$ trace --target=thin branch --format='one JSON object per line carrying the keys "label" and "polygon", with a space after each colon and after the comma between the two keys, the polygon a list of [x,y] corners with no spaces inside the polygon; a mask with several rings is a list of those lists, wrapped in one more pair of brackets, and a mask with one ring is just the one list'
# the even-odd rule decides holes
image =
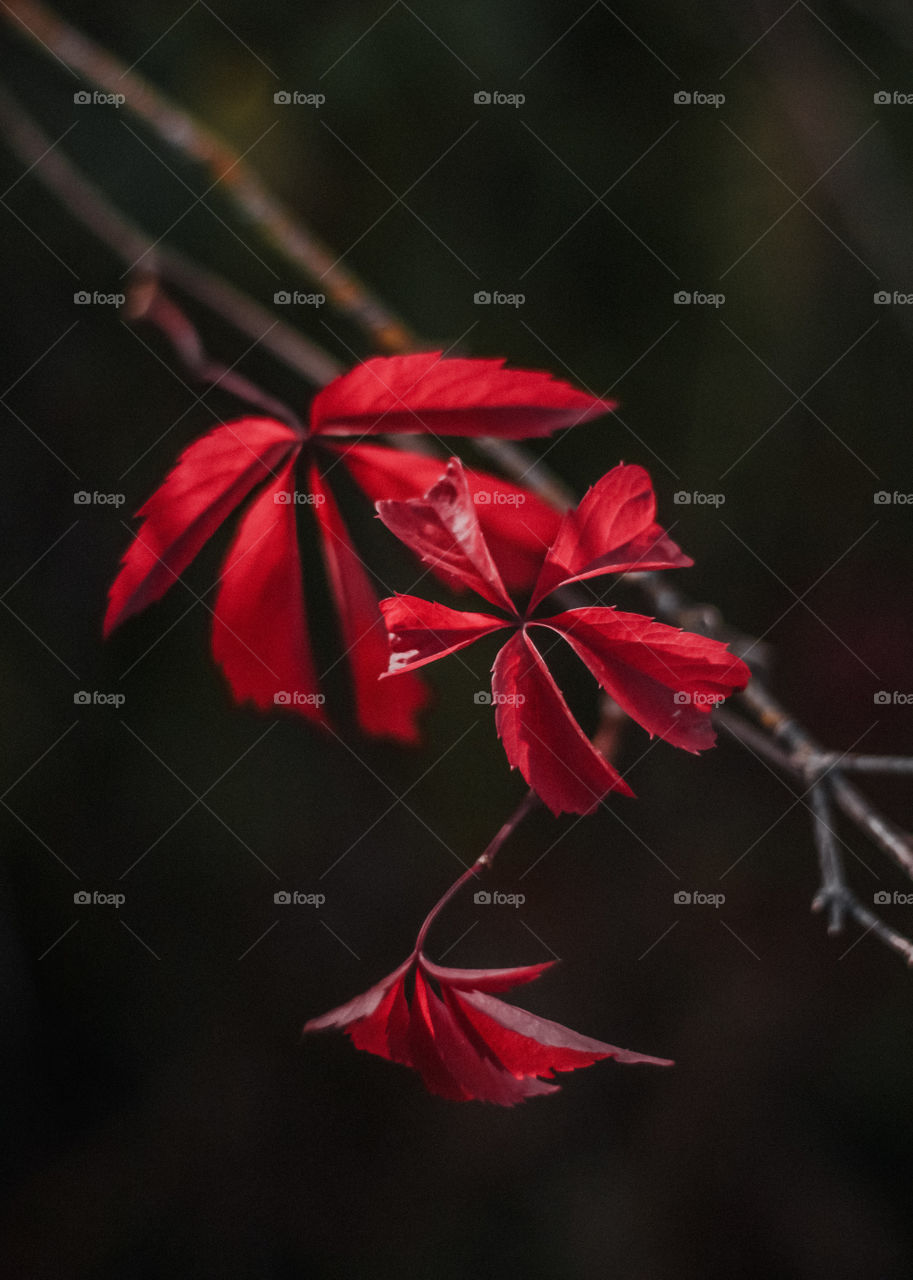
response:
{"label": "thin branch", "polygon": [[913,773],[913,757],[865,755],[853,754],[825,753],[818,759],[825,768],[839,763],[842,772],[848,771],[875,774]]}
{"label": "thin branch", "polygon": [[826,783],[820,780],[810,789],[810,803],[813,816],[813,828],[816,846],[818,850],[821,876],[821,887],[813,903],[813,911],[827,908],[829,916],[828,933],[835,934],[842,932],[847,904],[847,887],[844,877],[841,858],[834,830],[835,820]]}
{"label": "thin branch", "polygon": [[464,871],[432,908],[423,922],[415,944],[414,956],[421,952],[427,934],[433,922],[447,904],[460,890],[464,885],[477,876],[479,872],[490,867],[502,846],[514,832],[528,814],[538,806],[540,802],[536,794],[530,789],[513,812],[504,823],[482,853],[471,866]]}
{"label": "thin branch", "polygon": [[104,242],[119,259],[129,266],[142,257],[154,272],[255,341],[310,382],[323,385],[342,372],[342,366],[326,352],[213,273],[198,266],[174,249],[158,244],[120,213],[91,181],[74,166],[9,91],[0,86],[0,127],[11,150],[31,172],[85,228]]}
{"label": "thin branch", "polygon": [[724,708],[719,708],[713,712],[713,722],[731,737],[756,754],[784,772],[792,774],[802,772],[801,768],[790,754],[776,745],[766,733]]}
{"label": "thin branch", "polygon": [[124,96],[124,107],[142,121],[164,141],[190,161],[202,164],[235,204],[243,216],[281,254],[326,292],[336,308],[368,333],[381,351],[402,352],[417,344],[403,323],[376,298],[353,273],[342,266],[335,255],[292,215],[291,211],[270,191],[239,153],[116,57],[70,25],[40,0],[7,0],[0,8],[9,25],[42,53],[70,68],[105,92]]}
{"label": "thin branch", "polygon": [[248,378],[209,356],[195,327],[179,307],[164,293],[156,277],[145,276],[130,283],[126,311],[128,320],[133,322],[144,320],[155,326],[169,341],[184,366],[193,378],[205,384],[216,386],[303,432],[303,425],[293,409],[260,388]]}
{"label": "thin branch", "polygon": [[846,910],[867,933],[871,932],[882,942],[902,956],[908,965],[913,966],[913,942],[889,926],[872,912],[868,907],[864,906],[852,892],[847,890],[845,900]]}

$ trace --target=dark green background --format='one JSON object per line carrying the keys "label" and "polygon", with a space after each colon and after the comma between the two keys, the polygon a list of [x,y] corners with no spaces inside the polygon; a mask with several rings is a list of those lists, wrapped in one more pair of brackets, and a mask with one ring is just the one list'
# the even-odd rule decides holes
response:
{"label": "dark green background", "polygon": [[[671,1072],[603,1065],[565,1079],[561,1094],[512,1111],[433,1100],[405,1070],[356,1053],[341,1036],[297,1042],[301,1022],[369,986],[406,956],[425,910],[470,861],[523,793],[497,745],[490,711],[473,704],[494,651],[483,647],[427,673],[436,693],[422,752],[325,738],[292,720],[235,709],[209,656],[207,616],[182,586],[104,645],[99,637],[105,594],[129,535],[123,525],[189,441],[243,408],[221,391],[197,403],[158,334],[127,328],[112,308],[73,306],[74,289],[117,291],[123,267],[1,149],[3,300],[2,635],[2,910],[5,1168],[11,1190],[3,1253],[8,1274],[49,1277],[548,1277],[907,1277],[913,1270],[909,1233],[911,981],[899,960],[854,929],[835,939],[808,909],[818,882],[807,811],[792,789],[729,743],[700,760],[629,731],[622,754],[639,800],[613,800],[593,819],[532,819],[504,851],[491,885],[528,897],[520,912],[457,901],[437,925],[432,952],[460,965],[564,962],[521,1002],[586,1033],[678,1060]],[[910,307],[875,305],[875,291],[911,292],[913,104],[875,105],[875,92],[913,92],[913,27],[897,5],[612,4],[242,4],[67,5],[65,14],[229,139],[272,187],[429,340],[551,371],[622,401],[621,413],[538,446],[580,492],[620,458],[650,467],[664,520],[698,563],[679,583],[772,646],[775,689],[830,747],[908,752],[910,709],[874,704],[876,691],[910,693],[910,507],[872,502],[875,491],[912,492]],[[3,30],[7,80],[55,139],[76,122],[61,146],[155,237],[166,232],[210,182],[121,109],[73,106],[80,81]],[[168,236],[269,306],[278,288],[312,290],[267,248],[216,187]],[[303,409],[313,390],[200,308],[188,307],[212,352]],[[347,362],[368,352],[358,335],[331,311],[277,310]],[[847,867],[861,896],[905,887],[880,853],[846,829]],[[386,535],[350,504],[353,525],[384,583],[406,587],[411,566]],[[315,625],[326,653],[336,644],[312,549],[305,557]],[[197,594],[215,582],[226,529],[185,575]],[[901,823],[912,820],[908,783],[869,788]],[[326,892],[322,910],[273,906],[276,888]],[[126,893],[121,910],[73,906],[76,888]],[[124,509],[73,506],[79,488],[127,494]],[[673,904],[680,888],[727,894],[721,910]],[[76,689],[124,693],[124,708],[73,706]],[[322,109],[273,105],[278,89],[326,93]],[[522,308],[474,306],[477,289],[525,293]],[[674,305],[678,289],[726,294],[720,308]],[[478,89],[526,94],[522,108],[474,104]],[[678,490],[723,493],[723,506],[674,504]],[[675,104],[677,91],[726,94],[722,107]],[[887,914],[909,932],[912,909],[897,905]],[[344,684],[330,693],[344,719]]]}

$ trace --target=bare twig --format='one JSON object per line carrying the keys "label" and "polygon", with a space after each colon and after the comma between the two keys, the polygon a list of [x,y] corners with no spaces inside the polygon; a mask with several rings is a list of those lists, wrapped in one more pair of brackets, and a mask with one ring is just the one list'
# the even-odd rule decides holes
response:
{"label": "bare twig", "polygon": [[379,349],[389,352],[403,351],[415,346],[415,339],[400,320],[372,295],[356,276],[345,268],[326,246],[301,223],[265,185],[240,154],[149,83],[146,79],[73,27],[40,0],[9,0],[0,7],[0,17],[5,17],[12,28],[38,48],[106,92],[125,96],[124,106],[188,160],[202,164],[236,204],[243,217],[263,235],[275,249],[324,290],[335,306],[367,333]]}
{"label": "bare twig", "polygon": [[76,219],[106,244],[120,260],[129,265],[143,257],[146,271],[162,277],[271,352],[275,357],[311,382],[322,385],[340,373],[342,366],[326,352],[213,273],[203,269],[172,248],[154,242],[120,212],[106,198],[65,156],[8,90],[0,87],[0,127],[11,150]]}
{"label": "bare twig", "polygon": [[156,277],[145,276],[131,283],[126,310],[128,321],[144,320],[152,324],[168,339],[179,358],[192,377],[205,384],[215,385],[273,416],[278,417],[298,429],[302,429],[302,423],[292,409],[254,384],[250,379],[210,357],[207,353],[195,327],[179,307],[164,293]]}
{"label": "bare twig", "polygon": [[828,933],[837,934],[842,931],[849,892],[844,878],[842,864],[834,829],[835,822],[830,796],[826,782],[820,779],[810,789],[810,804],[813,816],[813,828],[816,846],[818,850],[821,876],[821,887],[813,902],[813,911],[827,909],[829,917]]}

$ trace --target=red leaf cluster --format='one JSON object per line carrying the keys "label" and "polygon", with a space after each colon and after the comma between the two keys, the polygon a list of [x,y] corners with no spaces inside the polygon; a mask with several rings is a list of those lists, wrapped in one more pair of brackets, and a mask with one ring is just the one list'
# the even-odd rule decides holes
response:
{"label": "red leaf cluster", "polygon": [[[185,449],[171,473],[138,513],[143,522],[111,588],[105,634],[164,595],[224,521],[247,503],[223,566],[213,609],[212,650],[237,700],[265,709],[279,703],[319,724],[327,721],[310,642],[297,534],[297,507],[306,506],[316,527],[351,675],[357,720],[366,733],[409,743],[418,740],[416,717],[426,700],[425,685],[413,674],[385,684],[378,680],[387,665],[386,639],[372,577],[351,539],[328,481],[340,464],[370,500],[407,499],[423,493],[440,474],[441,463],[423,454],[360,441],[385,434],[518,437],[544,435],[604,413],[613,407],[543,373],[505,369],[501,360],[442,359],[440,353],[370,359],[322,389],[312,403],[308,429],[302,431],[274,419],[251,417],[221,425]],[[469,472],[468,486],[494,497],[480,514],[484,529],[501,556],[506,579],[519,590],[530,584],[541,544],[553,535],[559,518],[551,508],[517,486],[483,472]],[[511,501],[522,497],[526,519],[521,530],[510,521]],[[358,443],[336,443],[349,435]]]}

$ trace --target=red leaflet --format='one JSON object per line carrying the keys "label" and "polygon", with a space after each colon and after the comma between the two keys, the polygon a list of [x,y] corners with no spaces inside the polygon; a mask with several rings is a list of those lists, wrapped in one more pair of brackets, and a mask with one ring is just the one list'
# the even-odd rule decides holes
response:
{"label": "red leaflet", "polygon": [[[526,591],[538,575],[543,549],[551,543],[561,523],[559,511],[529,491],[502,478],[466,468],[466,475],[470,493],[476,505],[478,519],[508,590]],[[374,502],[383,499],[404,500],[422,495],[440,478],[442,462],[439,458],[372,444],[359,444],[337,449],[339,454],[358,486]]]}
{"label": "red leaflet", "polygon": [[[259,485],[263,487],[245,515],[225,563],[213,616],[213,654],[224,670],[235,699],[264,708],[275,703],[326,724],[306,624],[296,527],[297,504],[313,509],[354,686],[357,718],[366,733],[414,743],[425,692],[415,676],[381,686],[377,681],[386,666],[386,641],[373,587],[325,480],[339,459],[370,498],[419,496],[440,474],[440,464],[427,456],[373,445],[341,446],[328,437],[403,432],[440,432],[459,435],[542,435],[590,418],[613,407],[542,373],[504,369],[497,360],[447,360],[425,355],[372,359],[322,389],[312,404],[310,430],[305,434],[273,419],[247,418],[219,427],[185,449],[166,481],[141,509],[142,524],[111,589],[104,634],[164,595],[217,529]],[[541,551],[558,530],[559,516],[530,493],[484,472],[471,476],[479,497],[483,531],[501,556],[501,572],[509,589],[529,590],[539,570]],[[519,526],[510,516],[522,504],[524,519]],[[302,486],[296,493],[295,475],[303,469]]]}
{"label": "red leaflet", "polygon": [[575,425],[616,408],[615,402],[599,400],[541,372],[505,369],[502,359],[444,359],[440,352],[370,359],[319,391],[312,408],[312,432],[327,435],[358,435],[388,433],[430,433],[445,436],[492,436],[513,439],[547,435],[560,428]]}
{"label": "red leaflet", "polygon": [[297,436],[287,425],[271,420],[250,418],[220,426],[186,448],[165,482],[137,513],[144,523],[122,561],[122,567],[110,591],[104,626],[105,636],[128,617],[162,597],[220,525],[256,485],[268,478],[288,457],[297,444]]}
{"label": "red leaflet", "polygon": [[486,614],[455,611],[435,602],[426,601],[417,597],[401,595],[381,601],[380,605],[389,634],[390,654],[388,674],[414,669],[448,655],[509,624],[503,620]]}
{"label": "red leaflet", "polygon": [[488,546],[475,511],[464,471],[454,472],[450,468],[427,492],[424,500],[380,501],[376,507],[388,528],[417,553],[448,582],[470,588],[491,603],[516,613]]}
{"label": "red leaflet", "polygon": [[322,547],[331,588],[341,623],[347,659],[352,675],[358,720],[365,732],[378,736],[390,736],[405,742],[418,742],[416,716],[427,700],[427,689],[417,677],[410,674],[388,684],[378,678],[385,665],[385,634],[376,594],[360,558],[355,550],[332,493],[324,483],[316,466],[312,464],[308,473],[309,491],[316,498],[315,513],[322,536]]}
{"label": "red leaflet", "polygon": [[457,650],[501,626],[515,630],[494,662],[492,687],[498,732],[510,761],[553,812],[589,813],[610,790],[633,794],[618,773],[583,734],[551,676],[534,639],[533,628],[547,628],[571,645],[607,693],[651,734],[694,753],[713,745],[715,736],[710,719],[712,708],[749,681],[750,671],[719,642],[608,607],[589,607],[540,617],[539,604],[554,588],[612,572],[685,566],[692,563],[654,520],[655,501],[648,475],[642,468],[619,465],[592,487],[577,508],[565,516],[551,546],[542,548],[538,578],[529,609],[522,615],[505,594],[497,562],[480,527],[460,461],[453,458],[446,473],[420,500],[378,502],[377,510],[384,523],[427,562],[445,567],[447,576],[509,612],[507,620],[480,613],[465,614],[406,595],[380,601],[390,635],[390,673],[406,672]]}
{"label": "red leaflet", "polygon": [[346,1004],[304,1024],[305,1033],[335,1027],[345,1030],[356,1047],[418,1070],[429,1091],[454,1101],[480,1100],[509,1106],[535,1095],[555,1092],[559,1086],[547,1083],[558,1071],[570,1071],[610,1057],[625,1063],[672,1065],[671,1061],[640,1054],[580,1035],[554,1022],[498,1000],[492,994],[535,979],[554,962],[509,969],[483,970],[451,969],[435,965],[417,948],[405,963],[371,989]]}
{"label": "red leaflet", "polygon": [[215,660],[222,666],[236,701],[250,700],[263,710],[274,704],[276,691],[296,691],[296,709],[321,723],[325,720],[307,634],[294,505],[276,500],[294,488],[293,465],[291,461],[273,483],[264,488],[245,514],[224,565],[213,614],[212,650]]}
{"label": "red leaflet", "polygon": [[513,635],[497,656],[493,669],[492,691],[496,696],[496,726],[511,767],[518,768],[546,805],[556,814],[565,811],[587,813],[593,810],[610,790],[630,796],[634,794],[612,765],[594,747],[572,715],[530,635],[521,630]]}
{"label": "red leaflet", "polygon": [[545,557],[532,602],[533,606],[563,582],[578,581],[610,572],[638,570],[656,570],[691,566],[694,562],[683,553],[654,520],[656,503],[649,475],[642,467],[621,464],[610,471],[591,487],[576,508],[566,513],[556,536]]}

